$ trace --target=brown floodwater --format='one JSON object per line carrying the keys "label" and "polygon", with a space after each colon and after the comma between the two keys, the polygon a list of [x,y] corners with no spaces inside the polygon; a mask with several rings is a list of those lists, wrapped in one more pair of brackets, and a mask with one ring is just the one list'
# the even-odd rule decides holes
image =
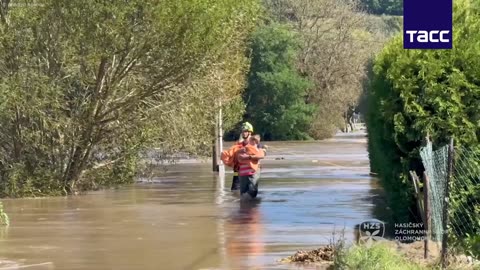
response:
{"label": "brown floodwater", "polygon": [[240,204],[238,195],[230,192],[232,172],[227,169],[225,180],[213,173],[209,162],[185,162],[170,166],[167,173],[148,182],[140,182],[133,185],[112,190],[93,192],[83,196],[29,199],[3,200],[5,211],[9,214],[11,225],[0,232],[0,270],[9,269],[153,269],[179,270],[210,269],[299,269],[298,266],[278,263],[279,259],[293,254],[296,250],[316,248],[331,241],[333,231],[339,233],[343,230],[348,242],[353,240],[353,227],[367,219],[376,218],[376,213],[383,208],[374,203],[380,191],[377,181],[369,176],[368,156],[364,134],[338,136],[332,139],[319,142],[271,142],[267,158],[264,162],[261,176],[259,200],[246,204]]}

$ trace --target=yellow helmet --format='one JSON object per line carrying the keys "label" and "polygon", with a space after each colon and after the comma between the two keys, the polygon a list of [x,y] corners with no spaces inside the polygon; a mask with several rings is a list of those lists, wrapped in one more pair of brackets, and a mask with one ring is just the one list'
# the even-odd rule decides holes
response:
{"label": "yellow helmet", "polygon": [[242,131],[246,130],[250,132],[253,132],[253,128],[252,124],[248,123],[250,122],[246,122],[242,124]]}

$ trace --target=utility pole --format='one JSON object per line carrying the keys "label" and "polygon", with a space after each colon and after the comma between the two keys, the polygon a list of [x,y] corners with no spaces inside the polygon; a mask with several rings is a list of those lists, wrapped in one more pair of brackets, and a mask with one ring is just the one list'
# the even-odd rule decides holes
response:
{"label": "utility pole", "polygon": [[218,160],[218,170],[220,174],[224,174],[225,171],[223,162],[220,157],[222,152],[223,152],[223,121],[222,108],[222,104],[220,100],[219,104],[218,123],[218,147],[219,151]]}
{"label": "utility pole", "polygon": [[216,115],[215,120],[215,137],[213,141],[214,146],[213,147],[213,154],[212,152],[213,158],[212,162],[213,170],[214,171],[218,171],[219,167],[218,169],[218,133],[219,135],[218,128],[218,115]]}
{"label": "utility pole", "polygon": [[212,152],[213,157],[212,159],[212,163],[213,171],[224,173],[224,167],[223,163],[221,159],[221,154],[223,151],[223,118],[222,114],[221,101],[219,101],[219,110],[217,116],[216,114],[215,133],[214,148]]}

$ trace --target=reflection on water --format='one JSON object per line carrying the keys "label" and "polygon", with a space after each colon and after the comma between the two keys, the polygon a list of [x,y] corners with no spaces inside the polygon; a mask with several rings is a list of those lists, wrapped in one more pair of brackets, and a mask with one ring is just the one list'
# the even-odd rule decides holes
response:
{"label": "reflection on water", "polygon": [[10,214],[11,224],[7,231],[0,231],[0,258],[17,262],[22,265],[35,265],[31,269],[236,269],[299,269],[295,267],[276,263],[278,259],[292,254],[298,249],[315,248],[330,241],[334,230],[344,230],[347,239],[353,240],[353,229],[356,224],[376,216],[372,215],[383,211],[372,203],[380,190],[376,181],[370,178],[363,136],[348,138],[343,137],[323,142],[293,142],[269,143],[270,149],[268,159],[264,161],[258,201],[244,204],[240,203],[238,194],[232,194],[229,190],[232,175],[228,169],[225,178],[220,178],[211,172],[211,166],[207,163],[190,163],[174,165],[166,175],[157,177],[152,183],[140,183],[119,189],[91,193],[85,196],[62,198],[4,200],[5,210]]}
{"label": "reflection on water", "polygon": [[265,246],[263,236],[263,224],[261,217],[261,213],[258,206],[260,200],[256,200],[252,202],[244,202],[240,203],[239,209],[233,212],[231,216],[227,218],[224,229],[229,235],[226,241],[226,256],[231,259],[230,262],[229,268],[240,268],[245,265],[256,266],[262,266],[260,265],[256,265],[252,258],[263,256],[265,252]]}

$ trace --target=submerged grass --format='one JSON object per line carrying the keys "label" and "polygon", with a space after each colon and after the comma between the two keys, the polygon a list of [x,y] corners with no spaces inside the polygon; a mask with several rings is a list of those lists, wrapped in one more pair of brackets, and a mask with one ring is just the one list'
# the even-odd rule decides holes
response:
{"label": "submerged grass", "polygon": [[3,207],[3,205],[0,201],[0,226],[9,226],[9,220],[8,215],[4,212]]}

